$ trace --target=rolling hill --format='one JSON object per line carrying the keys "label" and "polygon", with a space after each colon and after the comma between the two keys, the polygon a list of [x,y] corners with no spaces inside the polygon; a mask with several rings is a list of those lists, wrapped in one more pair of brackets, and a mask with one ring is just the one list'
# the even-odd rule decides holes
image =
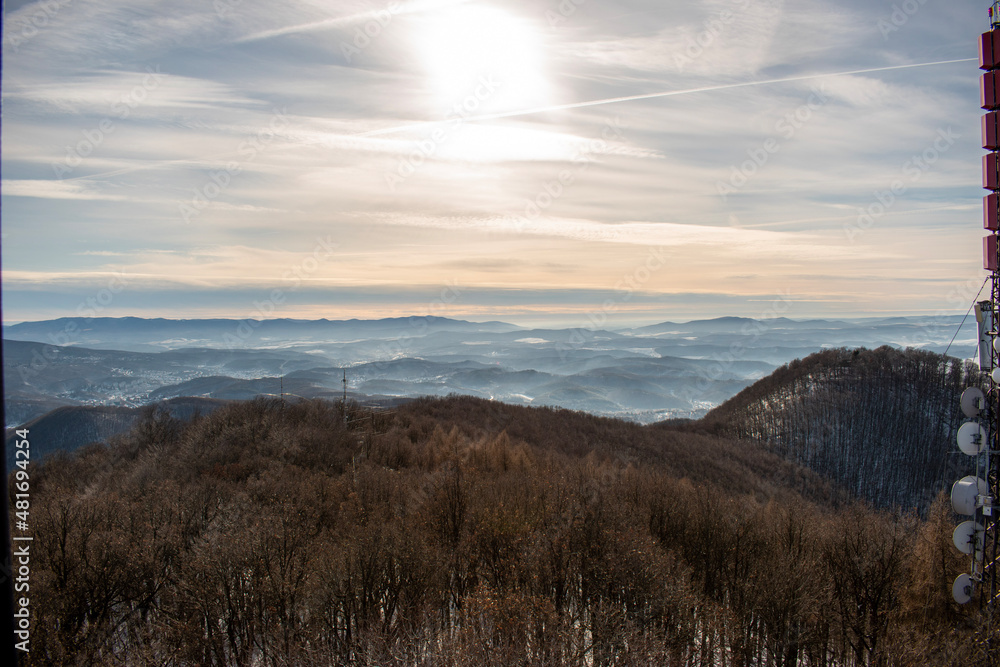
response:
{"label": "rolling hill", "polygon": [[256,655],[269,664],[323,665],[336,664],[495,666],[706,664],[991,664],[975,609],[952,603],[949,585],[966,561],[951,544],[952,522],[942,501],[928,521],[860,506],[819,475],[755,443],[665,425],[647,426],[565,410],[517,406],[471,397],[414,400],[379,413],[323,401],[284,402],[273,398],[230,403],[187,423],[150,413],[109,445],[53,458],[32,470],[32,650],[26,664],[252,664]]}
{"label": "rolling hill", "polygon": [[697,427],[722,435],[764,443],[773,453],[810,469],[876,506],[926,509],[935,496],[969,471],[972,461],[957,450],[955,436],[960,425],[966,420],[959,407],[959,395],[968,386],[982,386],[983,379],[975,365],[931,352],[883,347],[873,350],[830,349],[787,364],[709,412]]}

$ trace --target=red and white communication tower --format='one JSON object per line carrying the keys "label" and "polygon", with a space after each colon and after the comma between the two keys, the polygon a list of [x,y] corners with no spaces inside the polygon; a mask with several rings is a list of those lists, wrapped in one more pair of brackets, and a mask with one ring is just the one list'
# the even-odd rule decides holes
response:
{"label": "red and white communication tower", "polygon": [[983,156],[983,187],[990,192],[984,198],[984,227],[988,233],[983,242],[984,269],[991,273],[991,299],[977,303],[976,310],[979,327],[979,353],[981,370],[991,375],[984,392],[974,387],[964,391],[961,401],[963,413],[971,419],[958,430],[958,448],[970,457],[974,473],[956,482],[952,489],[952,505],[956,513],[970,517],[955,529],[953,542],[959,550],[971,556],[970,573],[960,575],[955,581],[952,592],[957,602],[965,604],[977,596],[981,605],[995,611],[1000,603],[1000,571],[1000,504],[994,509],[994,498],[1000,494],[1000,352],[999,323],[996,304],[1000,304],[1000,2],[995,2],[990,11],[990,30],[981,35],[979,43],[979,65],[984,72],[980,80],[980,105],[986,112],[982,119],[982,146],[989,152]]}

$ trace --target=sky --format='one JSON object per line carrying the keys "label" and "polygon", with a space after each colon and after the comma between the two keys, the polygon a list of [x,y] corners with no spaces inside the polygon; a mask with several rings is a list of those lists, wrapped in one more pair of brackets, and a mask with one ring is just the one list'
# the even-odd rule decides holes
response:
{"label": "sky", "polygon": [[670,2],[587,0],[52,0],[4,3],[0,209],[4,322],[98,316],[344,319],[432,315],[533,325],[624,325],[725,316],[826,318],[964,314],[984,281],[977,40],[989,27],[988,1],[675,0]]}

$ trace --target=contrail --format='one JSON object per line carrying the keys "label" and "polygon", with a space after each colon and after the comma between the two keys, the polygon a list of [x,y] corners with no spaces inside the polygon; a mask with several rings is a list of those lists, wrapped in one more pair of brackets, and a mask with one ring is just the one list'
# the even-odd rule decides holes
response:
{"label": "contrail", "polygon": [[321,20],[310,23],[263,31],[234,40],[238,44],[267,39],[273,37],[338,27],[357,23],[376,18],[376,12],[366,12],[357,15]]}
{"label": "contrail", "polygon": [[[706,92],[769,84],[790,82],[830,77],[905,69],[977,61],[975,58],[960,59],[873,68],[839,72],[802,75],[791,77],[709,86],[680,90],[587,101],[493,114],[465,117],[464,121],[476,121],[523,116],[554,111],[649,99],[668,97],[701,92]],[[233,151],[216,155],[166,161],[124,168],[112,171],[63,179],[68,181],[87,180],[176,164],[198,162],[208,159],[233,155],[237,151]],[[442,125],[450,121],[427,121],[348,135],[352,137],[367,137],[384,135]]]}
{"label": "contrail", "polygon": [[[650,99],[669,97],[695,93],[715,91],[770,84],[800,81],[827,77],[860,74],[976,61],[976,58],[960,59],[871,68],[838,72],[803,75],[790,77],[734,83],[671,91],[636,95],[573,103],[500,113],[465,117],[464,121],[478,121],[523,116],[555,111]],[[389,134],[443,124],[450,121],[429,121],[370,131],[354,136],[375,136]]]}
{"label": "contrail", "polygon": [[284,35],[301,33],[353,25],[376,19],[384,18],[385,15],[404,14],[421,12],[463,4],[469,0],[427,0],[411,2],[404,6],[378,11],[368,11],[348,16],[319,20],[308,23],[263,31],[237,39],[234,43],[247,43]]}

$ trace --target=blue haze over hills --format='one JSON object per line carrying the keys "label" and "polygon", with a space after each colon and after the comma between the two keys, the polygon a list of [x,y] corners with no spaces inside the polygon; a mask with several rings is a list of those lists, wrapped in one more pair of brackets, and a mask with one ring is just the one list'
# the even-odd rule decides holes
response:
{"label": "blue haze over hills", "polygon": [[960,316],[833,320],[751,319],[730,317],[681,323],[668,322],[629,329],[531,329],[501,322],[480,323],[432,317],[367,320],[174,320],[126,318],[70,318],[4,326],[4,373],[8,427],[20,425],[62,406],[101,405],[135,407],[179,397],[244,400],[260,394],[339,398],[346,369],[349,397],[361,402],[431,395],[466,394],[518,404],[560,407],[647,423],[673,418],[696,418],[785,363],[828,347],[916,347],[943,353],[954,335],[951,356],[969,358],[975,355],[976,323],[971,315],[959,331]]}

